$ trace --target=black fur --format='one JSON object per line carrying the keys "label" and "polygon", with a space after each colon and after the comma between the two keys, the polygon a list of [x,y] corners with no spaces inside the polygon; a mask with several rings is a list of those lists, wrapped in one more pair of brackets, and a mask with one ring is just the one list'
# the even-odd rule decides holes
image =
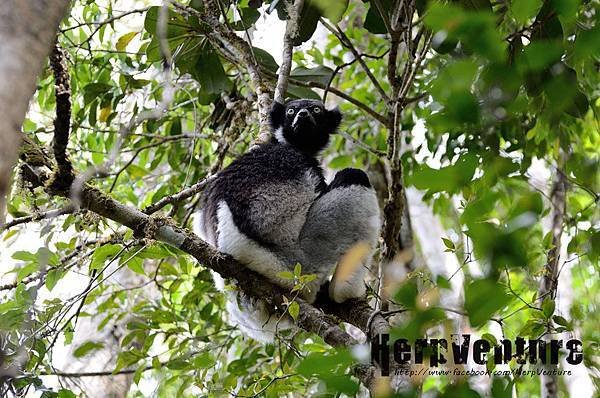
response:
{"label": "black fur", "polygon": [[236,160],[220,173],[205,193],[205,206],[212,225],[216,225],[217,204],[224,199],[227,203],[232,213],[235,224],[247,236],[267,247],[271,246],[271,242],[266,242],[252,227],[246,214],[248,201],[252,196],[254,186],[281,182],[303,178],[307,170],[312,169],[314,175],[318,177],[320,181],[318,185],[314,187],[316,193],[320,193],[326,189],[326,185],[321,167],[316,159],[305,154],[288,145],[281,144],[277,142],[271,142],[259,146]]}
{"label": "black fur", "polygon": [[[304,153],[313,156],[326,147],[329,141],[329,136],[335,132],[341,121],[341,114],[338,109],[326,110],[322,102],[316,100],[302,99],[289,102],[285,105],[275,102],[272,107],[270,114],[271,127],[275,130],[281,128],[283,136],[288,143]],[[295,119],[297,119],[297,125],[293,124]]]}
{"label": "black fur", "polygon": [[[294,100],[285,105],[275,102],[270,113],[270,121],[273,129],[283,128],[283,136],[287,142],[282,144],[274,137],[271,142],[261,145],[240,157],[219,173],[216,179],[207,188],[204,195],[205,216],[208,217],[204,225],[212,226],[213,231],[205,231],[205,235],[216,237],[217,207],[220,201],[225,200],[232,213],[233,219],[240,231],[250,238],[266,247],[272,246],[272,242],[268,242],[254,228],[248,217],[248,203],[253,197],[254,187],[304,178],[309,169],[319,181],[314,188],[317,195],[327,190],[322,170],[315,155],[327,146],[329,139],[329,135],[335,132],[341,120],[341,115],[338,110],[326,110],[320,101],[308,100]],[[310,115],[293,127],[295,115],[302,110],[310,111]],[[287,115],[288,109],[294,109],[294,115]],[[320,112],[313,111],[319,106]]]}
{"label": "black fur", "polygon": [[366,173],[359,169],[347,168],[338,172],[337,172],[333,180],[328,187],[328,191],[339,187],[343,187],[355,185],[360,185],[365,187],[370,188],[371,186],[369,179]]}

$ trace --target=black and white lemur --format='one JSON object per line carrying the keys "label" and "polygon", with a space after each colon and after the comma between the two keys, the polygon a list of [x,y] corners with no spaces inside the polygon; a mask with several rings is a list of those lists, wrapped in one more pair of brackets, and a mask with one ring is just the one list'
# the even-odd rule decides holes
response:
{"label": "black and white lemur", "polygon": [[[342,280],[332,279],[329,285],[329,296],[337,302],[363,296],[365,292],[365,276],[370,258],[377,242],[381,222],[377,199],[366,174],[362,170],[348,168],[338,172],[330,184],[326,184],[317,156],[328,144],[330,135],[336,132],[341,120],[341,114],[337,109],[327,110],[321,101],[302,99],[282,104],[275,102],[270,113],[270,121],[275,134],[271,142],[257,146],[233,162],[218,174],[205,191],[202,208],[196,219],[195,230],[203,239],[220,251],[229,254],[250,269],[263,275],[276,285],[291,288],[293,281],[277,276],[280,272],[293,270],[296,263],[302,264],[302,274],[316,274],[317,278],[302,291],[302,297],[311,302],[315,300],[318,291],[333,273],[341,257],[352,247],[366,241],[371,251],[360,266]],[[229,322],[238,326],[243,332],[260,341],[272,341],[277,330],[291,327],[291,320],[269,313],[265,301],[252,299],[240,291],[227,289]],[[223,291],[224,281],[215,273],[215,283]]]}

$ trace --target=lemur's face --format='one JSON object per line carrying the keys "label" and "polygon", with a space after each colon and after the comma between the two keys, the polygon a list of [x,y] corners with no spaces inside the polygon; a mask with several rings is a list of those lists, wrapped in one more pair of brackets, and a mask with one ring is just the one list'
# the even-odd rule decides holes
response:
{"label": "lemur's face", "polygon": [[335,132],[341,120],[341,115],[337,109],[327,110],[321,101],[306,99],[295,100],[290,101],[284,105],[275,102],[271,111],[271,123],[278,141],[287,143],[296,147],[302,151],[312,155],[325,148],[329,139],[329,135]]}

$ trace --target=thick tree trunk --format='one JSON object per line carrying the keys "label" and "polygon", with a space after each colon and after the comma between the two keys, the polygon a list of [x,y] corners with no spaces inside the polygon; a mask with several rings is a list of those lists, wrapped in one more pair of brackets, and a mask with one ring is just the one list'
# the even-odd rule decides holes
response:
{"label": "thick tree trunk", "polygon": [[45,58],[49,53],[55,40],[57,28],[67,9],[69,0],[1,0],[0,5],[0,116],[0,184],[0,224],[4,224],[7,195],[10,188],[10,178],[20,142],[18,134],[26,113],[29,101],[35,89],[36,78],[42,69]]}

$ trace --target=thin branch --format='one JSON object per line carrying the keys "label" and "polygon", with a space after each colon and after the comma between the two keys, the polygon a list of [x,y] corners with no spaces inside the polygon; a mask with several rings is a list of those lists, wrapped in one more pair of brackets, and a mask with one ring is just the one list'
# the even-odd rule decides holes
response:
{"label": "thin branch", "polygon": [[[353,64],[358,61],[358,58],[354,58],[350,61],[336,66],[336,67],[330,77],[327,84],[322,97],[322,101],[325,102],[327,95],[330,90],[333,81],[339,72],[344,68]],[[377,55],[361,54],[361,57],[368,58],[377,59],[381,59],[387,54],[389,50],[386,50],[383,54]]]}
{"label": "thin branch", "polygon": [[161,199],[155,203],[146,207],[143,211],[144,213],[149,215],[154,213],[161,209],[167,205],[176,203],[188,198],[200,192],[205,188],[208,183],[214,179],[214,175],[212,175],[203,179],[199,182],[175,194],[169,195]]}
{"label": "thin branch", "polygon": [[554,175],[555,180],[550,195],[551,201],[553,206],[551,215],[552,219],[552,225],[551,229],[552,237],[552,248],[548,251],[547,260],[539,290],[540,295],[548,293],[553,300],[555,298],[558,281],[558,267],[561,245],[562,232],[566,213],[566,194],[567,180],[565,174],[558,166],[556,170],[561,170]]}
{"label": "thin branch", "polygon": [[381,157],[385,156],[385,152],[372,148],[368,145],[361,141],[357,139],[356,139],[349,134],[343,131],[339,131],[338,134],[342,136],[347,140],[351,141],[352,143],[369,152],[376,156]]}
{"label": "thin branch", "polygon": [[109,24],[117,20],[129,15],[136,13],[143,13],[147,11],[151,7],[143,7],[145,8],[136,9],[128,11],[99,22],[94,22],[79,24],[75,26],[66,28],[60,31],[63,33],[86,25],[93,24],[97,26],[94,29],[90,34],[84,41],[77,45],[77,49],[81,49],[84,45],[89,43],[96,34],[98,33],[102,26]]}
{"label": "thin branch", "polygon": [[351,51],[355,59],[357,59],[359,63],[377,90],[386,103],[389,102],[389,98],[387,94],[380,84],[376,77],[373,74],[368,66],[365,62],[362,56],[345,33],[342,31],[338,25],[334,26],[327,22],[324,18],[320,18],[320,22],[333,34],[335,35],[342,45]]}
{"label": "thin branch", "polygon": [[36,221],[53,218],[63,215],[72,213],[75,211],[75,207],[72,205],[67,205],[61,208],[34,214],[13,219],[0,227],[0,232],[7,230],[12,227],[29,222]]}
{"label": "thin branch", "polygon": [[390,35],[393,35],[394,31],[391,25],[390,19],[388,13],[385,12],[385,7],[384,9],[383,5],[380,0],[372,0],[371,7],[374,4],[383,21],[386,28],[386,29]]}
{"label": "thin branch", "polygon": [[291,69],[293,50],[293,44],[298,34],[300,17],[303,6],[304,0],[296,0],[293,4],[287,2],[288,19],[286,23],[286,28],[284,36],[283,52],[282,57],[282,63],[278,75],[277,83],[275,89],[274,100],[280,103],[284,103],[285,95],[287,91],[288,81]]}
{"label": "thin branch", "polygon": [[[351,103],[356,106],[370,115],[375,119],[386,126],[387,120],[385,117],[374,110],[368,105],[345,93],[338,89],[333,87],[329,87],[329,92]],[[327,86],[319,82],[311,81],[306,82],[290,78],[289,83],[297,86],[311,88],[318,88],[323,90],[327,89]],[[263,69],[266,76],[272,79],[276,79],[276,75],[272,72]]]}

